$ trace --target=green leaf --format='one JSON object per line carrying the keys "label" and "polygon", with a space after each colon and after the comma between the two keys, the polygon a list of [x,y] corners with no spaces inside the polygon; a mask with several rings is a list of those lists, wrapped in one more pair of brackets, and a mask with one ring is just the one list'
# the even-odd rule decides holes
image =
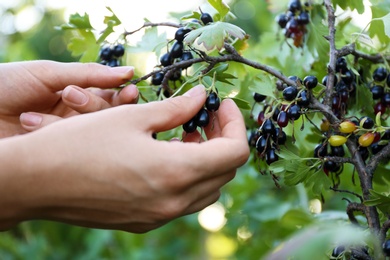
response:
{"label": "green leaf", "polygon": [[388,13],[388,14],[380,18],[377,18],[378,20],[382,20],[384,25],[385,33],[389,38],[390,36],[390,13]]}
{"label": "green leaf", "polygon": [[165,47],[166,49],[167,43],[167,38],[166,33],[161,33],[163,34],[158,35],[158,28],[156,27],[151,27],[146,29],[144,34],[139,42],[138,41],[135,47],[131,47],[127,49],[130,52],[155,52],[159,57],[160,50]]}
{"label": "green leaf", "polygon": [[115,15],[110,7],[105,7],[113,14],[110,16],[105,16],[104,20],[104,24],[108,25],[107,26],[103,31],[101,35],[98,39],[97,41],[98,43],[102,43],[110,34],[114,32],[114,27],[120,25],[121,23],[121,22],[117,16]]}
{"label": "green leaf", "polygon": [[230,9],[228,5],[227,5],[221,0],[208,0],[209,4],[215,8],[218,12],[221,17],[221,20],[223,20],[225,16],[229,13]]}
{"label": "green leaf", "polygon": [[385,194],[384,192],[382,193],[377,192],[374,190],[370,190],[371,195],[371,199],[364,202],[365,205],[370,206],[375,206],[379,208],[385,215],[388,215],[390,212],[390,193],[386,192]]}
{"label": "green leaf", "polygon": [[251,89],[254,92],[256,92],[266,96],[271,97],[274,99],[276,99],[275,93],[275,84],[267,74],[261,74],[256,77],[255,84]]}
{"label": "green leaf", "polygon": [[71,52],[72,56],[81,56],[80,58],[80,62],[93,62],[97,59],[100,48],[100,47],[97,43],[96,45],[96,40],[94,35],[91,31],[87,31],[79,30],[80,34],[80,37],[76,37],[71,39],[69,45],[68,43],[68,48]]}
{"label": "green leaf", "polygon": [[251,106],[247,100],[246,102],[246,100],[235,97],[230,97],[236,104],[239,108],[246,110],[250,110],[251,108]]}
{"label": "green leaf", "polygon": [[211,51],[215,49],[221,50],[223,48],[226,37],[232,36],[240,39],[244,39],[246,34],[244,30],[237,26],[229,23],[223,22],[218,21],[194,30],[187,34],[184,40],[185,43],[190,45],[196,42],[199,46],[203,46],[207,51]]}
{"label": "green leaf", "polygon": [[93,30],[93,28],[91,24],[90,23],[89,16],[86,12],[82,17],[80,14],[77,13],[75,14],[70,15],[68,24],[64,24],[59,27],[61,29],[84,29]]}

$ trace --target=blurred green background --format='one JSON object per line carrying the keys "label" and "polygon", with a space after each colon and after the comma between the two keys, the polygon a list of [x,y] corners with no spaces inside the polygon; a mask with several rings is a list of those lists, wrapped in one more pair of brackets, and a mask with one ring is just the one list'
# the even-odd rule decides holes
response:
{"label": "blurred green background", "polygon": [[[143,234],[131,234],[125,232],[89,229],[45,221],[31,221],[20,225],[9,231],[0,233],[0,259],[78,259],[82,260],[115,259],[260,259],[302,227],[314,221],[317,213],[326,212],[328,217],[340,220],[346,219],[345,209],[346,203],[342,198],[349,198],[348,194],[333,193],[325,195],[325,205],[318,198],[313,196],[301,185],[277,188],[271,176],[260,174],[252,157],[246,165],[239,169],[237,177],[223,189],[219,202],[201,213],[180,218],[159,229]],[[9,62],[22,60],[43,59],[68,62],[77,61],[79,57],[72,57],[66,48],[73,32],[56,30],[55,27],[66,22],[66,13],[70,11],[61,7],[47,7],[48,1],[31,1],[1,0],[0,8],[0,62]],[[275,29],[275,16],[286,8],[288,0],[274,1],[270,10],[267,1],[249,0],[228,1],[232,11],[238,18],[232,22],[243,28],[251,37],[249,41],[254,47],[262,36],[267,34],[266,40],[272,39],[269,35],[276,38]],[[145,11],[146,17],[152,9],[159,8],[148,7]],[[186,11],[186,1],[178,1],[183,7]],[[134,12],[130,7],[127,13],[130,18]],[[204,1],[194,1],[193,5],[206,3]],[[104,3],[100,1],[97,5],[104,8]],[[258,51],[251,46],[253,54]],[[128,6],[127,2],[122,1],[123,6]]]}

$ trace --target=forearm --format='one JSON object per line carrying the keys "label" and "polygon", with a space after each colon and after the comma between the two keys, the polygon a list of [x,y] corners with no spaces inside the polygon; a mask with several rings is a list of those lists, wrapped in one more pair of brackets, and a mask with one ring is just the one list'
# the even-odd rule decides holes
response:
{"label": "forearm", "polygon": [[[0,230],[4,230],[8,229],[22,221],[32,218],[32,213],[35,206],[36,198],[36,187],[35,182],[39,182],[39,178],[37,175],[40,170],[37,166],[38,164],[39,154],[31,149],[32,146],[30,138],[26,136],[17,136],[13,137],[0,139],[0,210]],[[38,148],[33,150],[40,150]]]}

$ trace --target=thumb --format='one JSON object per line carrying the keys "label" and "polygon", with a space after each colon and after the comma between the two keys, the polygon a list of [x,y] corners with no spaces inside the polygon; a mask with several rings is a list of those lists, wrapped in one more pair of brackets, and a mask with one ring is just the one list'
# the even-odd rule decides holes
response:
{"label": "thumb", "polygon": [[174,128],[185,123],[186,122],[196,115],[197,112],[201,109],[205,102],[206,98],[206,94],[204,86],[200,85],[194,87],[182,95],[177,97],[166,99],[162,101],[158,102],[153,102],[146,104],[141,111],[145,115],[144,118],[150,119],[146,126],[148,131],[157,132],[166,131]]}

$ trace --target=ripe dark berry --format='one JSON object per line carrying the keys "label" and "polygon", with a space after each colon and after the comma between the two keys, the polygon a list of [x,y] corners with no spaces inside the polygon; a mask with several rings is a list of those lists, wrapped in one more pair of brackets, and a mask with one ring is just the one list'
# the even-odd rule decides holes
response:
{"label": "ripe dark berry", "polygon": [[323,144],[320,144],[316,145],[316,146],[314,150],[314,157],[318,158],[320,157],[324,157],[328,154],[327,151],[327,146]]}
{"label": "ripe dark berry", "polygon": [[317,77],[309,75],[310,76],[306,76],[303,81],[304,86],[308,89],[312,89],[316,87],[318,83],[318,81]]}
{"label": "ripe dark berry", "polygon": [[160,64],[165,67],[173,64],[173,59],[169,52],[168,52],[164,54],[160,57]]}
{"label": "ripe dark berry", "polygon": [[190,120],[184,124],[183,125],[183,130],[187,133],[191,133],[195,131],[197,127],[196,123],[195,122],[194,118]]}
{"label": "ripe dark berry", "polygon": [[114,56],[118,58],[122,57],[124,55],[125,51],[125,49],[123,45],[122,44],[118,44],[114,46],[112,50]]}
{"label": "ripe dark berry", "polygon": [[384,114],[386,111],[386,106],[380,101],[378,102],[374,105],[374,113],[377,114],[379,113]]}
{"label": "ripe dark berry", "polygon": [[302,6],[300,0],[290,0],[288,6],[288,10],[292,12],[292,13],[296,13],[296,12],[301,10],[302,8]]}
{"label": "ripe dark berry", "polygon": [[256,93],[256,91],[253,95],[254,100],[257,102],[261,102],[265,100],[266,98],[266,96],[259,93]]}
{"label": "ripe dark berry", "polygon": [[365,129],[372,129],[374,127],[375,123],[373,119],[367,116],[365,116],[361,118],[359,123],[361,127],[363,127]]}
{"label": "ripe dark berry", "polygon": [[178,42],[182,42],[187,34],[192,31],[190,30],[192,29],[186,28],[180,27],[182,28],[179,28],[175,33],[175,37],[174,35],[175,40],[180,41]]}
{"label": "ripe dark berry", "polygon": [[287,101],[293,101],[297,96],[298,91],[296,87],[292,86],[288,86],[283,90],[282,95],[283,93],[283,98]]}
{"label": "ripe dark berry", "polygon": [[169,79],[172,81],[175,81],[180,79],[182,74],[182,70],[181,68],[177,68],[177,70],[176,68]]}
{"label": "ripe dark berry", "polygon": [[350,70],[346,70],[342,75],[342,77],[341,78],[344,83],[348,85],[354,82],[355,78],[355,74]]}
{"label": "ripe dark berry", "polygon": [[200,19],[204,25],[206,25],[213,22],[213,20],[212,16],[208,13],[202,13]]}
{"label": "ripe dark berry", "polygon": [[116,67],[120,66],[120,61],[117,59],[112,59],[107,62],[107,66],[112,67]]}
{"label": "ripe dark berry", "polygon": [[298,17],[298,19],[297,19],[299,24],[305,25],[309,24],[310,20],[310,17],[308,12],[301,12]]}
{"label": "ripe dark berry", "polygon": [[206,109],[202,108],[197,114],[195,117],[195,121],[196,125],[200,127],[204,127],[207,126],[210,120],[209,115]]}
{"label": "ripe dark berry", "polygon": [[270,135],[274,134],[275,128],[275,127],[271,119],[266,119],[262,125],[261,128],[261,133],[264,135]]}
{"label": "ripe dark berry", "polygon": [[[188,51],[184,51],[181,57],[180,56],[180,61],[186,61],[191,60],[193,59],[193,55],[192,52]],[[188,66],[183,67],[183,69],[187,68],[191,66],[191,64],[186,65]]]}
{"label": "ripe dark berry", "polygon": [[285,132],[280,128],[276,128],[276,132],[274,140],[275,139],[276,139],[275,142],[279,145],[283,145],[285,144],[287,140],[287,136]]}
{"label": "ripe dark berry", "polygon": [[342,146],[330,146],[331,148],[331,154],[332,156],[336,156],[343,157],[345,154],[344,147]]}
{"label": "ripe dark berry", "polygon": [[260,111],[257,118],[257,121],[260,126],[262,125],[265,119],[265,115],[264,111]]}
{"label": "ripe dark berry", "polygon": [[161,85],[162,82],[164,78],[164,73],[162,72],[159,72],[155,73],[152,77],[151,84],[154,85]]}
{"label": "ripe dark berry", "polygon": [[173,58],[171,59],[180,58],[182,56],[183,52],[184,46],[183,42],[175,41],[175,42],[172,46],[170,50],[170,56]]}
{"label": "ripe dark berry", "polygon": [[383,243],[382,248],[385,255],[386,256],[390,256],[390,240],[387,240]]}
{"label": "ripe dark berry", "polygon": [[220,105],[220,100],[216,92],[211,92],[208,96],[205,103],[206,109],[209,111],[213,111],[211,112],[217,111]]}
{"label": "ripe dark berry", "polygon": [[336,62],[336,72],[339,72],[343,73],[348,69],[347,66],[347,59],[346,61],[345,57],[339,57]]}
{"label": "ripe dark berry", "polygon": [[388,92],[384,93],[384,94],[382,98],[382,103],[386,106],[390,106],[390,93]]}
{"label": "ripe dark berry", "polygon": [[332,257],[339,257],[345,250],[345,246],[341,245],[342,246],[338,246],[333,249],[332,253]]}
{"label": "ripe dark berry", "polygon": [[323,168],[325,172],[338,172],[340,170],[341,166],[341,165],[342,164],[331,161],[325,161],[323,165]]}
{"label": "ripe dark berry", "polygon": [[270,143],[268,138],[266,136],[262,135],[257,139],[256,146],[256,150],[260,153],[261,153],[265,152],[268,147]]}
{"label": "ripe dark berry", "polygon": [[272,163],[277,161],[279,158],[277,154],[276,155],[276,151],[275,148],[273,148],[269,149],[266,153],[266,162],[268,165],[272,164]]}
{"label": "ripe dark berry", "polygon": [[295,120],[299,119],[299,118],[301,115],[300,111],[301,109],[299,105],[295,104],[291,106],[290,106],[288,110],[287,111],[287,115],[290,120]]}
{"label": "ripe dark berry", "polygon": [[387,77],[386,82],[387,86],[390,87],[390,72]]}
{"label": "ripe dark berry", "polygon": [[367,147],[359,146],[358,149],[358,151],[360,155],[364,161],[368,159],[369,155],[369,151]]}
{"label": "ripe dark berry", "polygon": [[373,99],[379,99],[383,97],[384,92],[384,88],[382,86],[378,85],[373,85],[370,90],[372,94]]}
{"label": "ripe dark berry", "polygon": [[278,115],[277,122],[278,126],[282,128],[287,126],[289,121],[289,119],[287,115],[287,112],[285,111],[280,111]]}
{"label": "ripe dark berry", "polygon": [[[322,84],[326,86],[327,86],[328,80],[328,75],[326,75],[322,80]],[[334,75],[334,85],[336,85],[338,81],[337,77],[338,76]]]}
{"label": "ripe dark berry", "polygon": [[385,145],[378,144],[380,143],[378,142],[371,144],[371,146],[370,146],[372,154],[374,154],[374,155],[380,152],[385,146]]}
{"label": "ripe dark berry", "polygon": [[298,99],[297,104],[300,106],[304,108],[307,108],[310,103],[310,98],[309,100],[308,94],[306,90],[301,91],[298,95]]}
{"label": "ripe dark berry", "polygon": [[105,47],[100,50],[99,57],[103,60],[107,61],[111,60],[112,56],[113,56],[113,52],[111,47],[109,46],[107,46]]}
{"label": "ripe dark berry", "polygon": [[281,29],[285,28],[288,21],[288,18],[286,14],[282,13],[283,14],[278,15],[276,19],[277,22],[280,27],[281,28],[283,28]]}
{"label": "ripe dark berry", "polygon": [[378,67],[378,68],[374,70],[373,75],[373,77],[374,81],[379,82],[383,81],[384,80],[385,80],[388,75],[388,72],[386,68],[384,67]]}
{"label": "ripe dark berry", "polygon": [[290,36],[292,34],[299,33],[300,29],[297,19],[293,18],[289,20],[286,25],[286,30],[287,36]]}

